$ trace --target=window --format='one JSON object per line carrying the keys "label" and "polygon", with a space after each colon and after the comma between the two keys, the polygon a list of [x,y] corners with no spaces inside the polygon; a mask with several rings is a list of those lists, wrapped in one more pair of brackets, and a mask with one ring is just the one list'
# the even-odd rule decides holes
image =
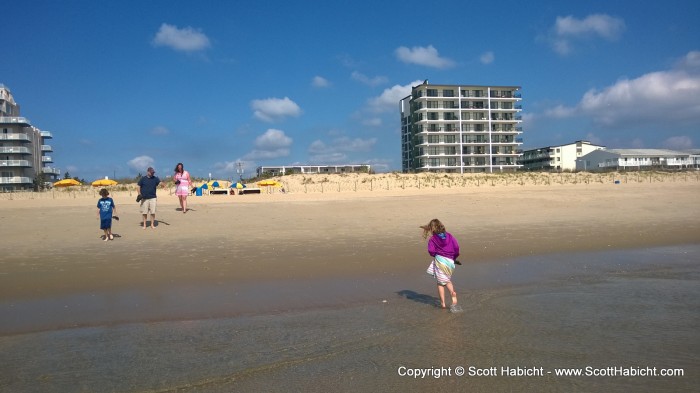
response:
{"label": "window", "polygon": [[438,90],[436,89],[428,89],[427,92],[427,96],[430,97],[438,97]]}
{"label": "window", "polygon": [[454,97],[454,90],[448,89],[450,90],[447,89],[443,90],[443,97]]}

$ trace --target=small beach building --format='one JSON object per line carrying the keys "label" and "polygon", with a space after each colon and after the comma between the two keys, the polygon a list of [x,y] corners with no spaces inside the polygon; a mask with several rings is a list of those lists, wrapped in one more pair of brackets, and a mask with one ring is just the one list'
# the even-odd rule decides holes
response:
{"label": "small beach building", "polygon": [[259,177],[264,175],[277,176],[294,173],[297,174],[325,174],[348,173],[358,172],[365,173],[371,173],[371,166],[368,164],[346,164],[344,165],[301,165],[279,166],[261,166],[256,169],[257,176]]}
{"label": "small beach building", "polygon": [[697,168],[697,159],[693,157],[691,153],[664,149],[610,149],[606,150],[596,150],[583,156],[576,160],[576,170],[585,171],[626,170],[659,169],[676,169]]}
{"label": "small beach building", "polygon": [[543,147],[535,149],[525,150],[520,159],[521,169],[531,171],[572,171],[576,170],[576,160],[581,157],[595,150],[605,149],[604,146],[593,144],[588,141],[580,140],[569,144]]}
{"label": "small beach building", "polygon": [[427,80],[421,84],[413,87],[410,95],[400,100],[402,172],[488,173],[495,172],[511,172],[517,170],[520,166],[518,162],[522,140],[519,136],[522,132],[521,124],[521,94],[519,86],[496,86],[429,84]]}
{"label": "small beach building", "polygon": [[46,183],[56,180],[60,174],[60,170],[51,166],[53,160],[49,154],[53,151],[51,146],[46,142],[53,137],[49,131],[43,131],[32,125],[28,119],[20,116],[20,107],[15,101],[9,88],[0,83],[0,191],[32,190],[38,182]]}

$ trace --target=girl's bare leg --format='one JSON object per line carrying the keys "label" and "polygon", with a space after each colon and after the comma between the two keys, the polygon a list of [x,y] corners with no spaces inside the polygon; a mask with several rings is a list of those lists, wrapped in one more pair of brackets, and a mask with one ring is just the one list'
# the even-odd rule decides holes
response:
{"label": "girl's bare leg", "polygon": [[437,286],[440,299],[441,306],[442,308],[446,308],[444,286],[443,286],[439,284]]}
{"label": "girl's bare leg", "polygon": [[457,299],[457,295],[451,282],[450,282],[446,284],[447,288],[450,292],[452,303],[452,304],[456,304],[458,303]]}

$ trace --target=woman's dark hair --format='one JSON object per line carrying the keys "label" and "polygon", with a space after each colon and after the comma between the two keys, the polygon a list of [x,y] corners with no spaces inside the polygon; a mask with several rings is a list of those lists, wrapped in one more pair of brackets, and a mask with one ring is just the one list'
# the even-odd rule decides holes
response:
{"label": "woman's dark hair", "polygon": [[[182,163],[178,163],[175,168],[173,172],[180,173],[184,172],[184,165]],[[179,169],[177,168],[182,167],[182,171],[177,170]]]}

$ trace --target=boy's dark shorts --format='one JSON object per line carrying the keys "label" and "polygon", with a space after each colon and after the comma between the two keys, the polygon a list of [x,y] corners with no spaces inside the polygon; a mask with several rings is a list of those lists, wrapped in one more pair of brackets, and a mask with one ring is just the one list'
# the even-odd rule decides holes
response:
{"label": "boy's dark shorts", "polygon": [[112,220],[111,218],[109,219],[101,219],[100,228],[101,229],[110,229],[112,225]]}

